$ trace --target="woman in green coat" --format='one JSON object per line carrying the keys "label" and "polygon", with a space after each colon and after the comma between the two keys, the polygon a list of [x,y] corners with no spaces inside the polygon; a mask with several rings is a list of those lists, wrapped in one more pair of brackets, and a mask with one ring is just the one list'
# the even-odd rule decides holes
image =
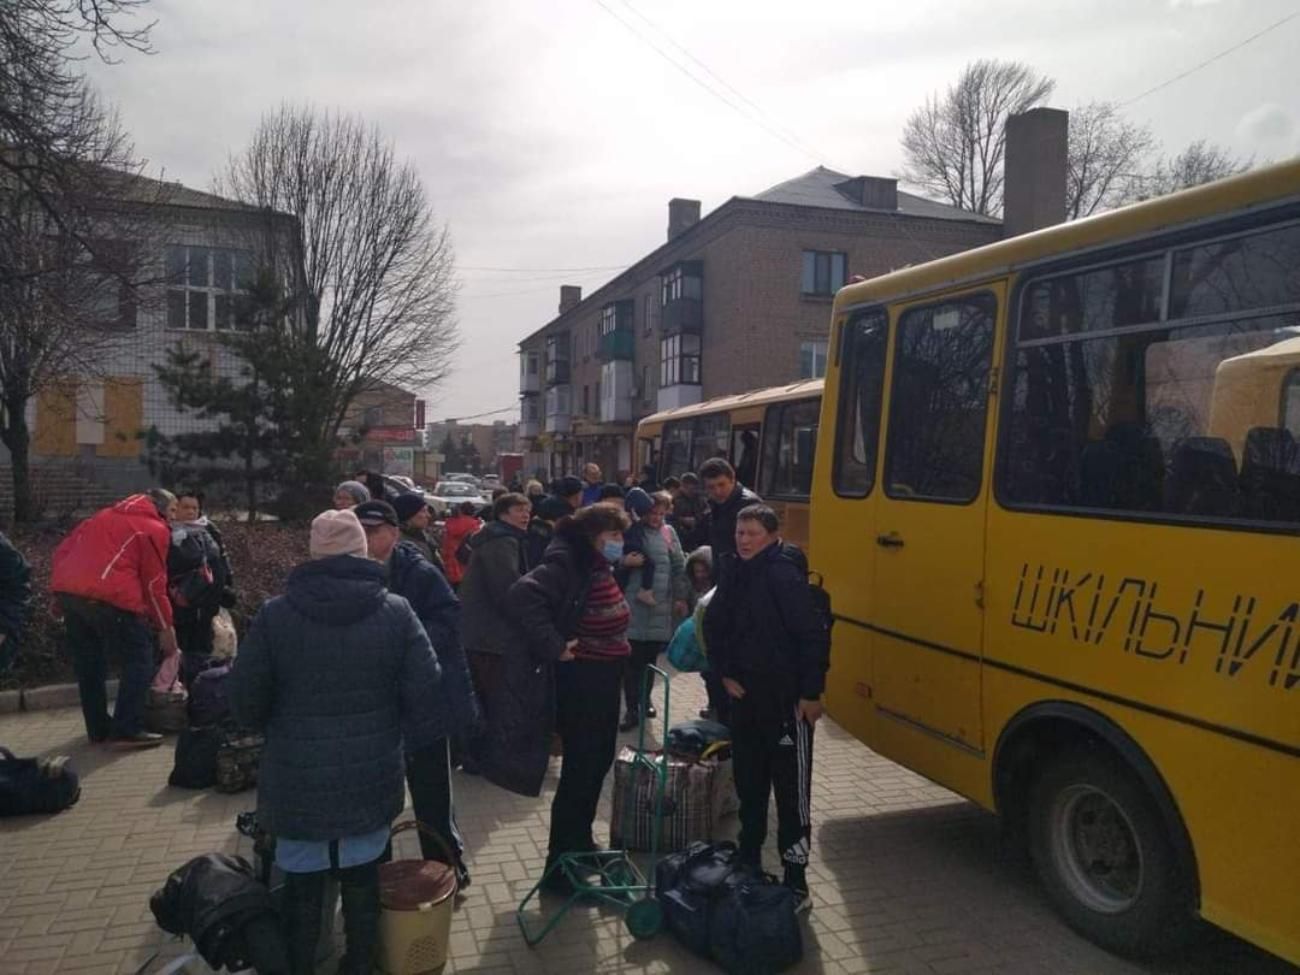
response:
{"label": "woman in green coat", "polygon": [[[625,503],[629,513],[638,519],[641,560],[629,554],[618,576],[632,613],[627,637],[632,649],[624,683],[625,717],[619,729],[626,731],[637,727],[642,717],[653,718],[658,714],[649,697],[642,701],[642,685],[647,667],[655,662],[671,639],[677,623],[687,615],[688,581],[685,570],[685,556],[675,530],[665,522],[672,507],[672,497],[664,491],[651,495],[638,488],[630,490]],[[642,597],[644,562],[653,564],[653,581],[649,589],[653,599]],[[646,689],[647,696],[653,687],[652,674]]]}

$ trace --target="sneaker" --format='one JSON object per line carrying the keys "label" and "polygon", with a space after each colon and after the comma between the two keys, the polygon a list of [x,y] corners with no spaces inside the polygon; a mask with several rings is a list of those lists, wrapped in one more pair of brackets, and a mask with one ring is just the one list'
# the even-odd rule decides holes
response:
{"label": "sneaker", "polygon": [[806,867],[794,865],[785,865],[783,884],[795,894],[795,913],[798,914],[809,910],[813,906],[806,878]]}
{"label": "sneaker", "polygon": [[124,749],[152,748],[161,745],[164,740],[164,735],[145,731],[141,731],[131,735],[121,736],[114,736],[110,741],[114,747]]}
{"label": "sneaker", "polygon": [[641,721],[639,712],[635,711],[629,711],[619,726],[620,732],[627,732],[635,729],[640,725]]}

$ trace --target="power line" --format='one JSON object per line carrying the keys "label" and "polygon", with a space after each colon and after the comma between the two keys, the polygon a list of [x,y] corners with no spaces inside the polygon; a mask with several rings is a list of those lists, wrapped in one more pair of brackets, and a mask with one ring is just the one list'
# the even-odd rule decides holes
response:
{"label": "power line", "polygon": [[565,268],[557,267],[548,268],[540,267],[504,267],[456,265],[456,270],[467,271],[479,271],[519,273],[545,272],[550,273],[569,273],[620,270],[626,269],[629,265],[592,266],[586,267],[569,267]]}
{"label": "power line", "polygon": [[628,0],[622,0],[623,4],[643,22],[656,31],[675,48],[738,99],[767,121],[790,137],[791,143],[799,146],[804,153],[820,161],[825,161],[825,154],[803,142],[793,130],[781,125],[767,114],[763,108],[723,78],[708,65],[680,43],[661,26],[647,16]]}
{"label": "power line", "polygon": [[819,154],[800,144],[752,113],[746,111],[735,102],[690,71],[681,63],[670,56],[662,47],[619,14],[603,0],[592,0],[604,11],[649,47],[660,57],[700,87],[744,118],[762,128],[771,135],[803,154],[809,156],[819,163],[823,161]]}
{"label": "power line", "polygon": [[1252,35],[1175,76],[1157,85],[1122,103],[1122,108],[1130,105],[1183,79],[1217,61],[1233,53],[1290,21],[1300,16],[1300,9],[1273,23]]}
{"label": "power line", "polygon": [[519,409],[518,402],[505,408],[459,417],[447,418],[440,421],[433,421],[433,425],[445,424],[453,422],[457,423],[501,414],[513,411]]}

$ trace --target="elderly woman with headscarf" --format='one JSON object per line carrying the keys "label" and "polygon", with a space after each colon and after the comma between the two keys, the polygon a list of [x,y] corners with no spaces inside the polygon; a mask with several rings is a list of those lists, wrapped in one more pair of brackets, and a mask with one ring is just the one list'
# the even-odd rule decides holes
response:
{"label": "elderly woman with headscarf", "polygon": [[345,480],[336,487],[333,497],[333,506],[335,510],[345,510],[353,508],[371,499],[370,493],[366,486],[357,480]]}

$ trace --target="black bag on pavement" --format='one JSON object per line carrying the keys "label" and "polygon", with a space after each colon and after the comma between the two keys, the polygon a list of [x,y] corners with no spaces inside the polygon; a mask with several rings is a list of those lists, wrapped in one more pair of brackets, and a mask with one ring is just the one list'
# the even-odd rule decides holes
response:
{"label": "black bag on pavement", "polygon": [[57,813],[75,804],[80,796],[79,778],[68,764],[69,760],[65,755],[49,758],[17,758],[7,749],[0,747],[0,817]]}
{"label": "black bag on pavement", "polygon": [[234,793],[252,788],[256,785],[261,754],[265,739],[261,734],[237,731],[225,732],[216,754],[216,789],[221,792]]}
{"label": "black bag on pavement", "polygon": [[656,865],[655,876],[656,896],[663,908],[666,925],[684,946],[704,957],[711,957],[710,949],[714,914],[717,906],[737,886],[748,883],[761,883],[763,879],[760,869],[738,863],[736,844],[729,842],[714,844],[696,842],[682,852],[664,858]]}
{"label": "black bag on pavement", "polygon": [[709,946],[713,959],[731,975],[774,975],[798,963],[802,957],[802,933],[795,909],[797,897],[793,891],[768,876],[733,887],[714,905],[710,929]]}
{"label": "black bag on pavement", "polygon": [[188,727],[181,732],[176,741],[173,769],[168,780],[170,786],[191,789],[207,789],[217,784],[217,754],[225,738],[225,731],[219,727]]}
{"label": "black bag on pavement", "polygon": [[230,709],[228,698],[228,690],[230,667],[227,662],[216,666],[210,666],[200,671],[193,680],[189,700],[189,721],[192,726],[203,727],[219,724],[229,717]]}

